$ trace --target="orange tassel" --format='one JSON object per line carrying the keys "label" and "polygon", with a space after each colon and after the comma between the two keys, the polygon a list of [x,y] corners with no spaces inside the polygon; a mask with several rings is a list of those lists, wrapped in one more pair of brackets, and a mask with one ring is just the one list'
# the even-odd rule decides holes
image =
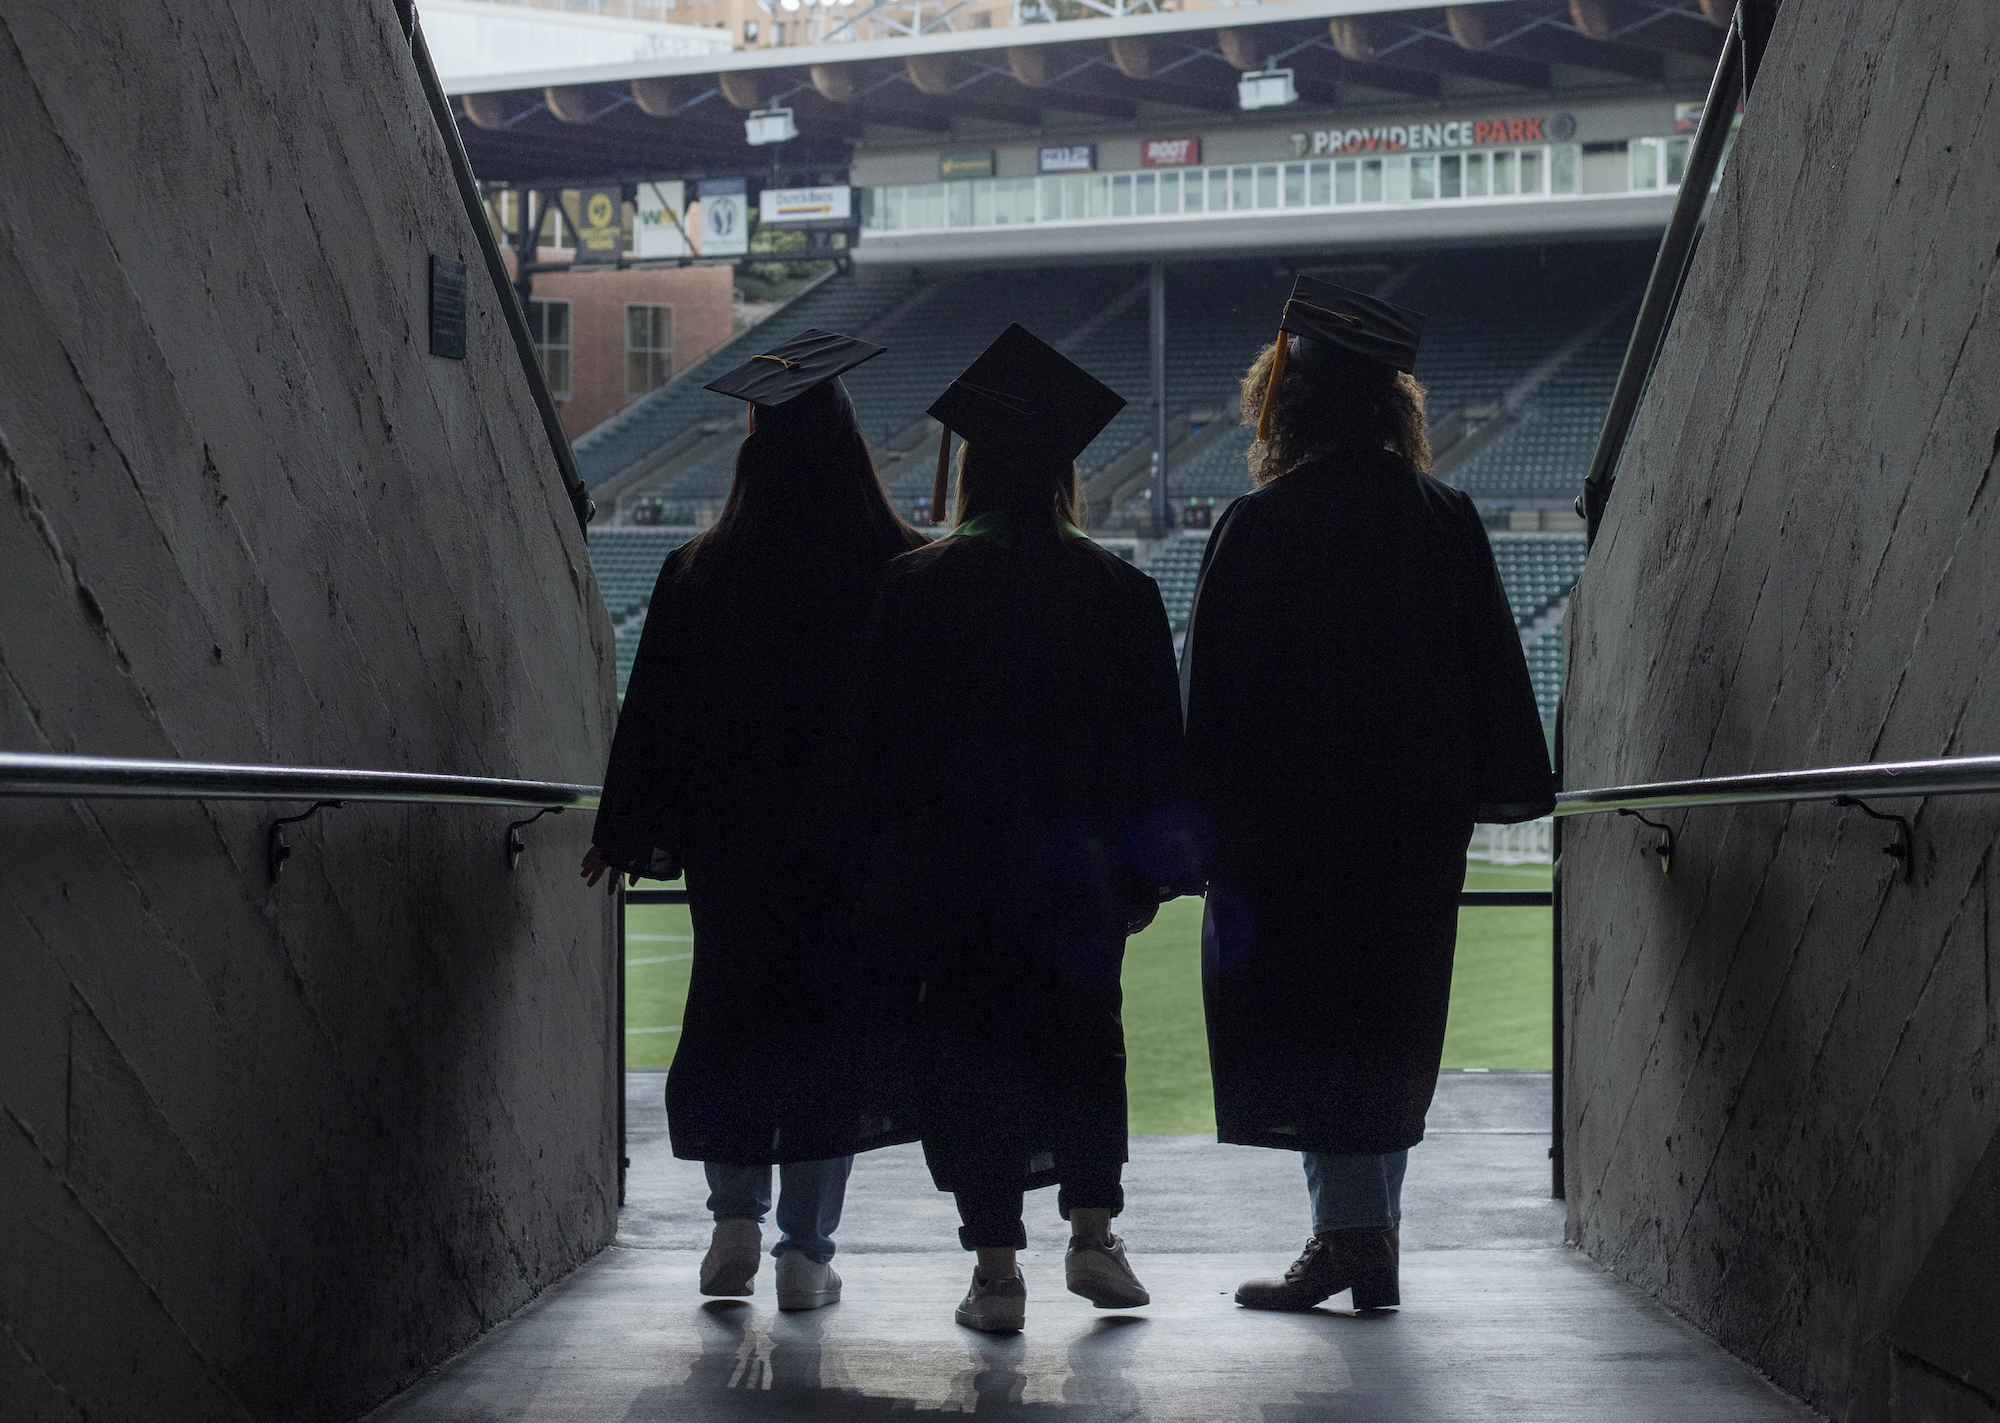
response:
{"label": "orange tassel", "polygon": [[941,435],[931,510],[931,519],[934,524],[946,524],[948,520],[946,505],[949,477],[948,465],[951,433],[948,427],[941,427]]}
{"label": "orange tassel", "polygon": [[1270,416],[1272,401],[1286,367],[1289,343],[1289,333],[1281,330],[1278,334],[1270,375],[1263,394],[1257,425],[1257,441],[1268,441],[1270,430]]}

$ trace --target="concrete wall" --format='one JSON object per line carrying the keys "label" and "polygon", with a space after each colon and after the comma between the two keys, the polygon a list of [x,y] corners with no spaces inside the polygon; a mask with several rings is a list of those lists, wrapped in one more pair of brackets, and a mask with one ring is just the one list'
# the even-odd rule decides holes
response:
{"label": "concrete wall", "polygon": [[[2000,8],[1899,0],[1789,0],[1568,624],[1567,777],[1571,786],[2000,750],[2000,318],[1995,288],[2000,182],[1990,149],[2000,118]],[[1683,838],[1670,878],[1644,853],[1654,834],[1617,817],[1570,823],[1563,858],[1569,1224],[1573,1239],[1837,1419],[1994,1419],[2000,1379],[2000,797],[1885,802],[1915,819],[1915,880],[1905,885],[1883,853],[1889,827],[1827,804],[1670,813]]]}
{"label": "concrete wall", "polygon": [[[612,713],[611,638],[586,557],[389,3],[265,6],[203,0],[0,1],[0,745],[10,749],[596,779]],[[364,806],[326,813],[290,834],[297,854],[275,887],[264,872],[265,826],[292,806],[0,800],[0,1415],[10,1420],[349,1418],[469,1340],[607,1242],[616,1204],[615,949],[605,902],[575,887],[588,816],[541,822],[518,873],[507,870],[499,809]],[[472,263],[468,359],[427,354],[428,255]]]}

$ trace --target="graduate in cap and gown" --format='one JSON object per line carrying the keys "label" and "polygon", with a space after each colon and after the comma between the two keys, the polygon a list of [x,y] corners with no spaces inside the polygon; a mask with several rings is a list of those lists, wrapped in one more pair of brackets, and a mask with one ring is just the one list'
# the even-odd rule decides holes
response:
{"label": "graduate in cap and gown", "polygon": [[992,1333],[1020,1329],[1025,1314],[1023,1192],[1052,1183],[1072,1231],[1066,1285],[1102,1308],[1129,1308],[1149,1301],[1109,1223],[1121,1208],[1127,1136],[1120,979],[1125,937],[1151,921],[1161,900],[1193,887],[1178,694],[1169,625],[1154,581],[1081,534],[1075,459],[1125,402],[1020,326],[1010,326],[929,408],[945,428],[933,509],[944,509],[951,433],[964,437],[950,534],[889,566],[870,642],[858,777],[876,829],[866,918],[904,957],[913,1054],[910,1076],[934,1184],[957,1197],[963,1246],[979,1260],[957,1321]]}
{"label": "graduate in cap and gown", "polygon": [[704,1295],[752,1295],[774,1165],[779,1169],[777,1288],[779,1308],[813,1308],[839,1299],[840,1280],[829,1264],[852,1153],[914,1138],[854,1041],[882,975],[864,961],[837,848],[814,837],[804,797],[821,776],[883,567],[925,540],[892,510],[839,375],[885,349],[830,332],[810,329],[706,386],[749,403],[750,432],[739,449],[732,486],[717,523],[669,555],[658,578],[617,727],[584,873],[593,886],[606,870],[662,879],[685,872],[693,929],[692,977],[665,1100],[674,1155],[705,1162],[716,1231],[699,1280]]}
{"label": "graduate in cap and gown", "polygon": [[1300,276],[1277,334],[1243,379],[1242,407],[1258,434],[1249,456],[1255,489],[1232,503],[1214,527],[1204,556],[1181,667],[1193,785],[1217,827],[1204,928],[1204,988],[1219,1140],[1303,1152],[1315,1234],[1284,1278],[1244,1283],[1236,1301],[1257,1308],[1307,1308],[1348,1288],[1357,1310],[1398,1304],[1400,1190],[1408,1148],[1421,1140],[1444,1040],[1464,858],[1474,822],[1528,821],[1553,809],[1553,776],[1518,634],[1478,510],[1468,496],[1430,477],[1422,388],[1411,375],[1424,317],[1368,295]]}

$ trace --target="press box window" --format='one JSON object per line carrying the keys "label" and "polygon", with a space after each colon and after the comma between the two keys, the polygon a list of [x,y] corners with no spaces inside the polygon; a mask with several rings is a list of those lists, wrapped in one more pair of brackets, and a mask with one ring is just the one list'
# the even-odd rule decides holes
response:
{"label": "press box window", "polygon": [[566,301],[530,301],[527,305],[526,317],[534,348],[552,397],[558,400],[567,400],[572,394],[571,371],[570,303]]}
{"label": "press box window", "polygon": [[641,395],[665,383],[671,373],[673,334],[673,310],[670,306],[633,304],[626,307],[626,391],[628,398]]}

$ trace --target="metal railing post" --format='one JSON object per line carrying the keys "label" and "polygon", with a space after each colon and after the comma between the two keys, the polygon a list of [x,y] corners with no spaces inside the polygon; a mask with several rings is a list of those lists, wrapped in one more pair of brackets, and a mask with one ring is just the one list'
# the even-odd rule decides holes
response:
{"label": "metal railing post", "polygon": [[[1561,820],[1552,820],[1551,899],[1551,1142],[1549,1150],[1552,1198],[1562,1200],[1566,1194],[1564,1138],[1565,1064],[1564,979],[1562,901],[1563,877],[1562,873],[1563,829]],[[1553,757],[1558,786],[1562,785],[1563,757],[1563,716],[1560,701],[1555,719]]]}
{"label": "metal railing post", "polygon": [[615,951],[617,955],[616,978],[616,1010],[614,1028],[617,1038],[617,1070],[616,1083],[618,1150],[618,1204],[622,1208],[626,1200],[626,1179],[630,1165],[627,1120],[626,955],[626,892],[623,874],[617,874]]}
{"label": "metal railing post", "polygon": [[1149,265],[1149,335],[1151,366],[1151,392],[1154,420],[1155,459],[1149,496],[1152,530],[1155,537],[1164,537],[1169,531],[1168,490],[1168,419],[1165,348],[1166,342],[1166,305],[1163,262],[1156,260]]}

